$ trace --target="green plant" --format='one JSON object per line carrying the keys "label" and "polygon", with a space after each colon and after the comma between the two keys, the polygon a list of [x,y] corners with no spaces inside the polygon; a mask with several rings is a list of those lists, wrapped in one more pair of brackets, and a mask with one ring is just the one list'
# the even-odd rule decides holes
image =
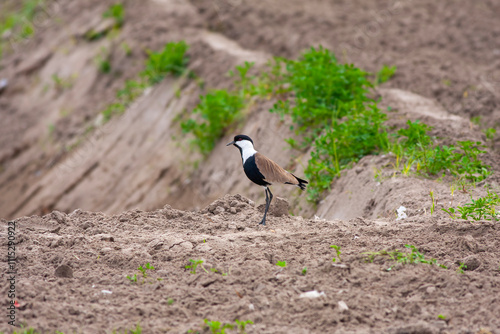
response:
{"label": "green plant", "polygon": [[113,18],[115,22],[115,24],[114,28],[117,29],[121,28],[123,26],[124,22],[125,11],[122,3],[117,3],[112,5],[104,12],[103,17],[106,18]]}
{"label": "green plant", "polygon": [[334,248],[336,252],[336,257],[337,258],[333,257],[332,261],[335,262],[338,260],[338,262],[341,262],[341,256],[340,258],[341,250],[340,252],[341,247],[336,245],[331,245],[330,248]]}
{"label": "green plant", "polygon": [[[142,274],[143,279],[142,283],[144,283],[144,280],[148,277],[147,272],[147,270],[155,270],[155,268],[148,262],[143,266],[139,266],[137,270]],[[132,283],[137,283],[138,279],[137,278],[137,274],[133,274],[135,275],[126,276],[130,281]]]}
{"label": "green plant", "polygon": [[22,0],[19,7],[16,2],[2,4],[2,10],[0,13],[0,59],[7,48],[6,47],[8,41],[11,47],[15,43],[30,37],[35,33],[35,27],[33,23],[35,16],[39,11],[41,7],[45,4],[45,0]]}
{"label": "green plant", "polygon": [[167,299],[167,304],[170,305],[172,305],[174,303],[174,299],[170,298]]}
{"label": "green plant", "polygon": [[376,75],[375,81],[375,85],[378,85],[387,81],[394,76],[395,73],[397,68],[394,66],[390,67],[386,65],[383,65],[383,66]]}
{"label": "green plant", "polygon": [[458,217],[465,220],[472,219],[476,221],[484,219],[497,221],[499,218],[499,214],[496,208],[500,206],[500,196],[496,193],[487,188],[487,195],[474,200],[471,195],[471,203],[467,203],[462,206],[458,206],[456,209],[452,207],[447,209],[443,208],[442,210],[447,213],[452,219],[456,219]]}
{"label": "green plant", "polygon": [[277,261],[276,265],[280,267],[284,267],[283,268],[287,266],[287,265],[286,261]]}
{"label": "green plant", "polygon": [[235,322],[237,325],[238,329],[240,333],[241,334],[245,334],[246,332],[246,326],[249,324],[254,324],[253,321],[249,320],[243,321],[241,321],[237,319],[236,318]]}
{"label": "green plant", "polygon": [[155,269],[149,262],[143,267],[144,266],[139,266],[138,269],[142,274],[143,276],[143,278],[147,278],[147,270],[155,270]]}
{"label": "green plant", "polygon": [[472,123],[478,126],[482,125],[481,124],[481,118],[483,117],[479,116],[473,116],[475,117],[471,117],[471,119],[470,119]]}
{"label": "green plant", "polygon": [[[135,329],[130,329],[132,330],[125,329],[123,332],[123,334],[140,334],[142,333],[142,329],[139,323],[137,323]],[[115,330],[113,330],[112,334],[120,334]]]}
{"label": "green plant", "polygon": [[[416,247],[412,245],[405,244],[404,247],[410,250],[410,253],[403,253],[398,250],[387,252],[389,251],[384,250],[376,252],[367,252],[361,253],[366,256],[366,262],[373,262],[377,256],[387,256],[391,260],[404,265],[407,264],[417,264],[422,263],[432,265],[437,265],[442,268],[447,269],[447,267],[441,264],[438,264],[436,259],[425,259],[424,254],[420,253]],[[391,270],[393,265],[386,270]]]}
{"label": "green plant", "polygon": [[460,261],[459,266],[457,269],[457,273],[464,274],[464,270],[468,269],[467,268],[467,264],[466,266],[465,263],[461,262]]}
{"label": "green plant", "polygon": [[433,215],[435,210],[436,201],[434,196],[434,192],[431,190],[430,189],[429,195],[431,199],[432,202],[430,212],[431,210],[431,215]]}
{"label": "green plant", "polygon": [[54,81],[54,86],[57,91],[61,92],[72,87],[73,87],[75,81],[77,77],[77,75],[72,75],[69,77],[65,78],[61,77],[57,74],[53,74],[52,77],[53,83]]}
{"label": "green plant", "polygon": [[447,172],[457,178],[464,177],[472,181],[478,182],[484,179],[491,174],[491,167],[483,164],[479,157],[486,152],[480,149],[485,146],[480,142],[462,141],[458,141],[456,146],[436,145],[434,139],[430,137],[427,133],[432,128],[427,125],[418,121],[413,122],[409,120],[407,129],[400,129],[393,136],[397,141],[391,145],[391,150],[399,157],[403,160],[410,161],[416,166],[416,172],[422,175],[435,175]]}
{"label": "green plant", "polygon": [[215,146],[217,141],[224,133],[227,128],[234,122],[239,119],[240,111],[244,106],[244,101],[239,95],[223,90],[214,90],[201,97],[201,101],[191,113],[200,115],[201,120],[197,121],[191,118],[181,123],[181,127],[184,133],[191,133],[196,137],[192,140],[192,144],[198,148],[203,155],[208,155]]}
{"label": "green plant", "polygon": [[146,67],[142,74],[151,85],[159,83],[167,74],[171,74],[175,76],[180,76],[186,71],[186,67],[189,61],[186,53],[189,47],[183,40],[179,42],[173,42],[167,43],[162,51],[158,52],[147,51],[149,56],[146,62]]}
{"label": "green plant", "polygon": [[99,54],[96,56],[95,61],[100,72],[105,74],[110,73],[112,68],[111,65],[111,57],[109,50],[106,48],[102,47],[100,50]]}
{"label": "green plant", "polygon": [[137,274],[132,275],[134,276],[128,276],[130,275],[125,276],[128,278],[126,279],[129,279],[131,283],[137,283]]}
{"label": "green plant", "polygon": [[440,314],[436,317],[438,317],[438,319],[442,320],[446,320],[446,316],[445,316],[441,314]]}
{"label": "green plant", "polygon": [[223,323],[219,321],[211,321],[207,319],[204,319],[205,326],[214,334],[225,334],[226,330],[230,330],[237,329],[240,334],[246,334],[246,326],[249,324],[253,324],[253,321],[249,320],[243,321],[236,319],[234,323]]}
{"label": "green plant", "polygon": [[486,128],[488,129],[484,129],[483,132],[488,140],[493,141],[494,137],[495,137],[496,133],[497,132],[495,128]]}
{"label": "green plant", "polygon": [[[183,54],[188,47],[184,40],[180,42],[173,42],[167,43],[163,51],[158,53],[154,53],[150,52],[150,56],[146,63],[145,69],[140,74],[140,79],[136,80],[127,80],[123,88],[116,92],[116,101],[106,106],[102,112],[104,123],[108,121],[115,115],[119,115],[123,113],[131,103],[135,101],[143,92],[145,88],[160,81],[169,73],[176,74],[180,67],[178,67],[178,57],[182,57],[182,66],[186,65],[188,60]],[[173,52],[172,56],[169,52]]]}
{"label": "green plant", "polygon": [[234,325],[233,324],[225,323],[224,324],[218,321],[210,321],[207,319],[204,320],[204,321],[206,325],[213,334],[224,334],[227,328],[228,329],[233,329],[234,327]]}
{"label": "green plant", "polygon": [[191,269],[190,273],[192,274],[196,274],[196,270],[199,265],[207,274],[208,272],[203,266],[204,261],[202,260],[197,260],[189,259],[190,265],[186,265],[185,268],[186,269]]}
{"label": "green plant", "polygon": [[301,272],[301,273],[304,277],[307,273],[307,267],[304,267]]}

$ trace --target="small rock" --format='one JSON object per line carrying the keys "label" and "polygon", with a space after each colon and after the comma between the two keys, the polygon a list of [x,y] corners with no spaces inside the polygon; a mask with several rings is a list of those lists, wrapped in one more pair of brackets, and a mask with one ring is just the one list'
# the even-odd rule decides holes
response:
{"label": "small rock", "polygon": [[65,224],[66,222],[66,216],[65,214],[58,211],[54,211],[51,213],[51,217],[56,221],[61,224]]}
{"label": "small rock", "polygon": [[232,214],[236,214],[237,212],[236,208],[234,207],[230,207],[229,212]]}
{"label": "small rock", "polygon": [[480,260],[474,255],[469,255],[471,256],[466,257],[463,262],[467,267],[463,269],[469,271],[473,271],[477,269],[481,264]]}
{"label": "small rock", "polygon": [[325,296],[326,298],[326,294],[323,292],[319,292],[315,290],[311,291],[310,291],[302,293],[299,296],[299,298],[319,298],[317,297]]}
{"label": "small rock", "polygon": [[105,247],[100,250],[100,254],[104,255],[113,251],[113,249],[109,247]]}
{"label": "small rock", "polygon": [[338,304],[339,310],[340,312],[344,312],[348,310],[349,310],[349,309],[347,305],[344,301],[339,301]]}
{"label": "small rock", "polygon": [[214,210],[214,214],[219,215],[217,214],[221,214],[225,212],[225,209],[221,206],[219,206]]}
{"label": "small rock", "polygon": [[193,249],[194,247],[192,243],[188,241],[184,241],[186,242],[183,242],[179,245],[182,247],[186,249]]}
{"label": "small rock", "polygon": [[426,290],[426,291],[428,294],[432,294],[436,291],[436,287],[432,286],[431,287],[427,287]]}
{"label": "small rock", "polygon": [[93,237],[99,240],[111,242],[114,242],[114,237],[108,234],[98,234]]}
{"label": "small rock", "polygon": [[67,265],[61,265],[55,269],[55,275],[56,277],[67,278],[73,278],[73,272],[72,268]]}

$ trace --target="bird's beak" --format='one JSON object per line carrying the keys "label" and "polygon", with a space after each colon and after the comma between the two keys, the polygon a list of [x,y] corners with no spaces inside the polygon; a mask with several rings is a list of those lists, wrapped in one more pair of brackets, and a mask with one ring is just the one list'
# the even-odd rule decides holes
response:
{"label": "bird's beak", "polygon": [[229,143],[225,146],[229,146],[234,144],[236,142],[234,141],[233,141]]}

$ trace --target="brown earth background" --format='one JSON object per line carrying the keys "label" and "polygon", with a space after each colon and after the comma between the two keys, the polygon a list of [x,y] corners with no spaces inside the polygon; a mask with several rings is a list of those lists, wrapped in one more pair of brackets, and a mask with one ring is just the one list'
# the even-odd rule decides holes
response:
{"label": "brown earth background", "polygon": [[[17,223],[17,321],[45,333],[120,333],[139,324],[145,333],[204,333],[203,319],[232,322],[236,319],[253,321],[246,332],[250,333],[500,333],[500,226],[497,222],[452,220],[440,208],[462,204],[486,193],[485,183],[499,190],[498,136],[488,142],[481,129],[500,127],[500,3],[496,1],[393,1],[251,1],[239,0],[191,1],[170,0],[124,1],[125,21],[118,35],[90,42],[83,37],[88,31],[108,26],[102,15],[113,1],[50,1],[34,23],[35,36],[16,42],[0,62],[0,80],[8,79],[8,86],[0,91],[0,208],[2,246],[7,250],[7,219]],[[256,227],[265,193],[245,178],[237,150],[225,146],[237,132],[253,137],[257,150],[302,176],[309,153],[291,150],[284,140],[292,135],[288,123],[268,111],[273,102],[257,102],[196,169],[192,163],[202,157],[187,148],[189,139],[181,134],[178,118],[190,113],[206,89],[232,87],[227,72],[245,61],[255,61],[257,70],[273,56],[297,57],[306,49],[320,44],[334,52],[340,60],[374,73],[384,65],[397,66],[396,76],[376,89],[382,110],[392,107],[388,123],[397,127],[417,118],[434,127],[431,133],[445,143],[471,139],[488,144],[485,160],[495,172],[485,181],[466,192],[450,191],[450,182],[394,175],[392,156],[366,156],[332,185],[332,189],[316,207],[308,204],[298,190],[277,186],[272,193],[289,201],[291,207],[276,208],[266,228]],[[101,126],[100,113],[127,80],[137,77],[150,50],[160,50],[167,42],[185,40],[189,45],[189,68],[205,81],[203,90],[193,79],[169,77],[148,90],[120,116]],[[383,256],[368,264],[362,252],[401,249],[410,243],[448,269],[426,264],[397,266]],[[145,281],[131,284],[127,277],[148,261],[156,268]],[[103,48],[110,51],[111,74],[100,73],[95,60]],[[184,268],[190,259],[202,259],[204,268],[193,274]],[[341,245],[341,264],[331,262],[335,252],[329,245]],[[2,310],[7,308],[8,285],[1,284]],[[63,89],[54,85],[54,74],[72,83]],[[409,218],[397,221],[395,211],[405,205]],[[325,294],[317,298],[300,298],[301,293],[314,290]],[[437,198],[436,213],[430,215],[430,190]],[[13,332],[5,317],[0,323],[0,332]],[[2,282],[7,280],[7,254],[3,255]],[[468,266],[464,274],[456,272],[461,261]],[[276,267],[276,261],[287,261],[286,268]],[[125,42],[132,50],[128,56],[122,46]],[[469,119],[480,116],[480,126]]]}

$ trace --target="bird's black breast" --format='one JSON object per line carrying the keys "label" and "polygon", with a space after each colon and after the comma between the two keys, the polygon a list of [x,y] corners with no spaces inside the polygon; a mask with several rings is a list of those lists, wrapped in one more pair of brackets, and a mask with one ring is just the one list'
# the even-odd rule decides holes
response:
{"label": "bird's black breast", "polygon": [[264,176],[259,170],[256,164],[255,159],[255,155],[253,155],[246,160],[243,166],[244,171],[248,178],[253,182],[261,186],[267,186],[272,184],[270,183],[269,183],[264,180]]}

